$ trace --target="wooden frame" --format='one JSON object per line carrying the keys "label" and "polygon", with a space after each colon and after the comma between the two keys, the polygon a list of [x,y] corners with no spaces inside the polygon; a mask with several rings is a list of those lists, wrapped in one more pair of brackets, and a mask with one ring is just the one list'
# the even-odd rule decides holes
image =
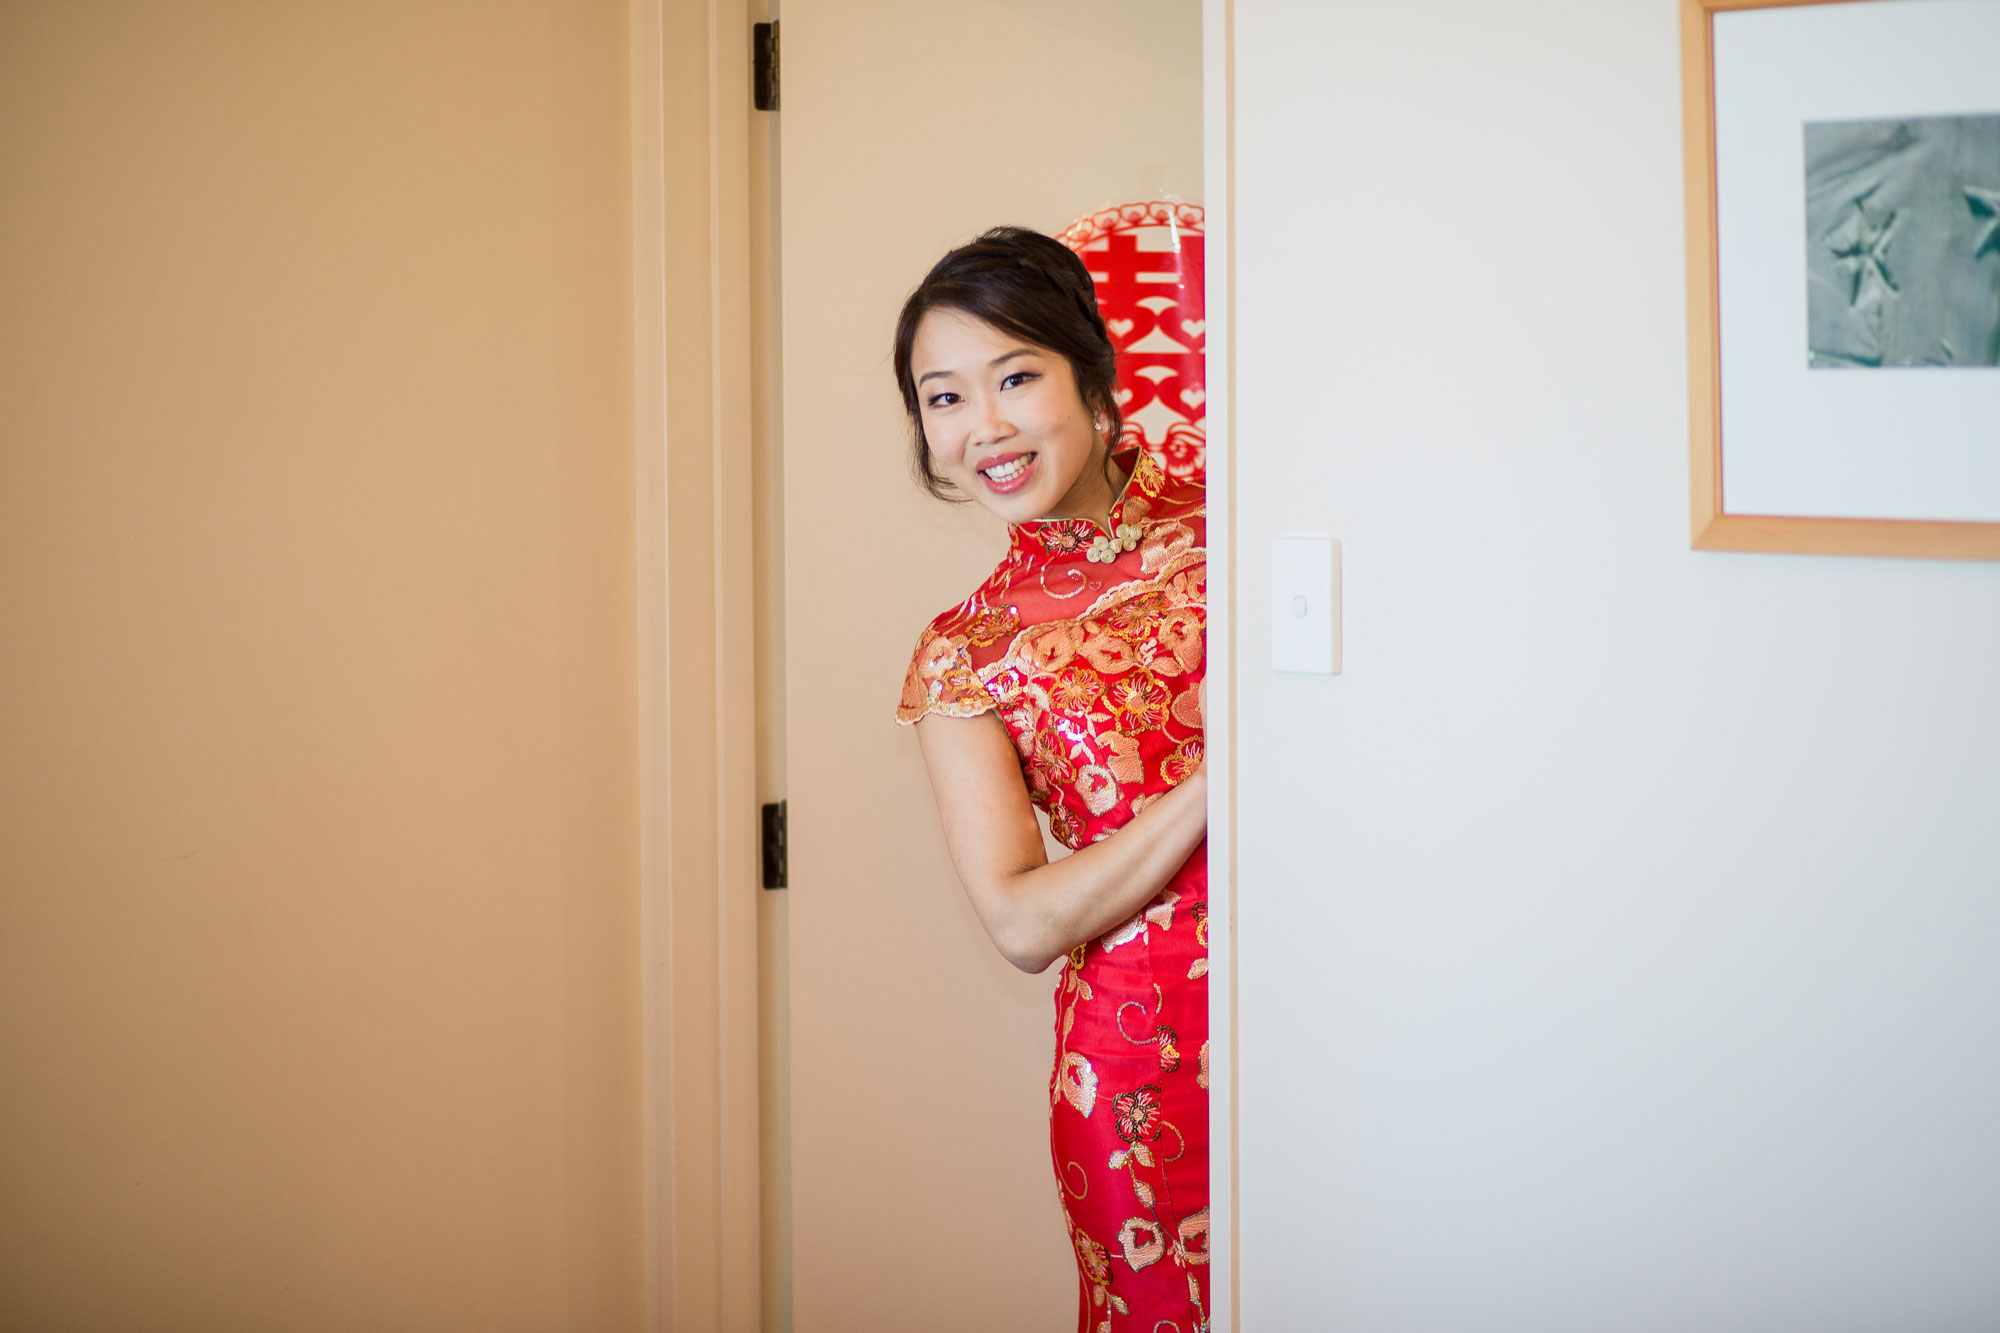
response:
{"label": "wooden frame", "polygon": [[1717,11],[1848,3],[1855,0],[1681,0],[1688,265],[1692,544],[1696,549],[2000,560],[2000,523],[1797,517],[1735,513],[1724,509],[1718,229],[1712,19]]}
{"label": "wooden frame", "polygon": [[638,717],[643,1072],[646,1329],[756,1330],[765,1324],[761,1303],[757,910],[760,891],[755,776],[752,480],[747,449],[752,413],[749,253],[750,26],[745,0],[630,0],[633,315]]}
{"label": "wooden frame", "polygon": [[1208,839],[1210,918],[1210,1095],[1211,1323],[1214,1333],[1232,1333],[1242,1327],[1237,1054],[1238,1047],[1234,721],[1236,543],[1234,444],[1234,276],[1235,0],[1203,0],[1203,127],[1205,302],[1208,313],[1206,400],[1209,576],[1208,675],[1214,705],[1206,717],[1206,750],[1217,777],[1211,784]]}

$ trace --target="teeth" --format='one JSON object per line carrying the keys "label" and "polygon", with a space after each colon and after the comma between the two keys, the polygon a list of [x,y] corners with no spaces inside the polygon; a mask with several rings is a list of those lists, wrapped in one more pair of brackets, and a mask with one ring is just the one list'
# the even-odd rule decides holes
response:
{"label": "teeth", "polygon": [[1023,455],[1004,464],[987,469],[984,474],[990,482],[1003,485],[1013,480],[1026,471],[1033,455]]}

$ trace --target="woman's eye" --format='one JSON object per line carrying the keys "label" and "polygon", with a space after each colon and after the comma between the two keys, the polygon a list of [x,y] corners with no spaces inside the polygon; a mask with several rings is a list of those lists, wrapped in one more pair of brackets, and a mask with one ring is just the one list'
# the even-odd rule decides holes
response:
{"label": "woman's eye", "polygon": [[935,409],[946,406],[957,401],[958,395],[948,392],[941,392],[926,399],[926,405],[930,408]]}
{"label": "woman's eye", "polygon": [[1033,381],[1039,377],[1036,372],[1020,371],[1008,375],[1002,382],[1002,388],[1010,388]]}

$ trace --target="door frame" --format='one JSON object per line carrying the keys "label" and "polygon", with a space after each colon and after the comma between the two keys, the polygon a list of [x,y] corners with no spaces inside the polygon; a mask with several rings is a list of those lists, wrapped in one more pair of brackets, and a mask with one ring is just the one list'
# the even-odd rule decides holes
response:
{"label": "door frame", "polygon": [[1208,576],[1207,677],[1214,706],[1204,718],[1205,752],[1212,770],[1208,836],[1210,915],[1209,1030],[1225,1039],[1210,1049],[1212,1323],[1215,1333],[1229,1333],[1241,1327],[1238,1183],[1238,1028],[1236,930],[1237,912],[1235,687],[1238,647],[1234,617],[1239,556],[1235,517],[1234,189],[1235,90],[1234,0],[1202,0],[1204,273],[1207,329],[1206,419]]}
{"label": "door frame", "polygon": [[635,483],[640,785],[646,1326],[654,1330],[757,1330],[761,1327],[757,915],[760,882],[755,767],[750,229],[750,28],[744,0],[629,0]]}
{"label": "door frame", "polygon": [[[637,504],[644,1117],[644,1195],[648,1329],[760,1329],[760,1241],[756,761],[751,338],[749,11],[745,0],[629,0],[633,257],[633,418]],[[1204,197],[1208,293],[1209,675],[1218,704],[1207,720],[1209,761],[1217,768],[1210,795],[1211,1030],[1227,1037],[1211,1054],[1211,1233],[1220,1246],[1211,1281],[1216,1333],[1240,1328],[1234,699],[1237,544],[1234,517],[1234,0],[1202,0]]]}

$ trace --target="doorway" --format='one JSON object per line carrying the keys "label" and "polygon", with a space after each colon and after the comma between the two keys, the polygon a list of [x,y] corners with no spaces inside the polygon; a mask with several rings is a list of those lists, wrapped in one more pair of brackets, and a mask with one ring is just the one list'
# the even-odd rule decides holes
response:
{"label": "doorway", "polygon": [[782,549],[782,623],[759,620],[783,640],[783,691],[760,701],[760,717],[783,720],[782,786],[789,808],[789,888],[764,914],[765,958],[783,974],[788,1031],[766,1024],[766,1087],[787,1089],[788,1161],[764,1160],[787,1184],[791,1325],[801,1331],[849,1328],[863,1311],[871,1328],[1059,1327],[1074,1314],[1074,1268],[1048,1166],[1047,1130],[1052,976],[1022,976],[996,954],[966,903],[946,857],[914,736],[891,719],[916,633],[993,568],[1005,531],[981,512],[931,501],[908,480],[907,431],[889,369],[889,334],[902,298],[943,250],[1003,221],[1052,232],[1111,203],[1164,198],[1203,202],[1202,6],[1195,0],[1074,5],[1052,0],[995,0],[945,7],[900,0],[859,9],[818,0],[794,0],[783,7],[772,261],[781,273],[775,382],[782,485],[761,498],[759,553]]}

